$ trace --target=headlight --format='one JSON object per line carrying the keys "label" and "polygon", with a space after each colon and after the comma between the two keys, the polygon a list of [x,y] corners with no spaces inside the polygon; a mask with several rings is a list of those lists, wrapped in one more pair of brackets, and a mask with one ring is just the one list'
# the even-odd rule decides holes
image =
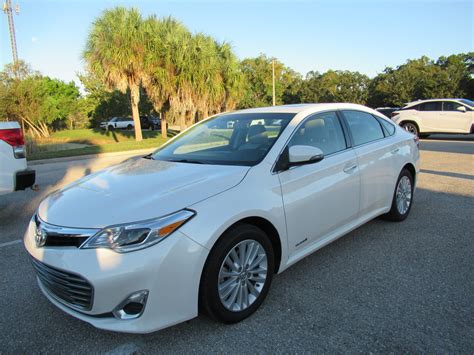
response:
{"label": "headlight", "polygon": [[161,241],[172,233],[185,223],[195,215],[194,211],[184,209],[175,213],[155,219],[125,224],[106,227],[88,239],[80,248],[109,248],[119,252],[127,252],[142,249],[148,247]]}

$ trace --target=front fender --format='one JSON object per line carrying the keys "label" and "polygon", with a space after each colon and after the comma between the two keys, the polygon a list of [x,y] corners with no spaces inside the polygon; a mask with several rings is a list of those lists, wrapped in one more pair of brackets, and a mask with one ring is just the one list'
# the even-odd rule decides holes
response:
{"label": "front fender", "polygon": [[[286,223],[279,180],[277,174],[266,173],[264,178],[252,168],[241,184],[188,207],[197,213],[195,217],[183,226],[180,231],[199,244],[209,250],[211,249],[226,230],[239,221],[251,217],[258,217],[269,221],[277,231],[280,239],[281,249],[281,266],[285,265],[288,257],[288,251],[286,227]],[[249,209],[249,199],[252,199],[252,209]]]}

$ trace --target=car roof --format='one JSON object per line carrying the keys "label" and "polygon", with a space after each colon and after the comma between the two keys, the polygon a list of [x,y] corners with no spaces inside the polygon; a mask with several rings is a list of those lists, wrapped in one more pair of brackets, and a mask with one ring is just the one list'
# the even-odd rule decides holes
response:
{"label": "car roof", "polygon": [[294,113],[298,113],[306,111],[317,111],[341,109],[346,109],[371,110],[367,107],[362,105],[347,103],[311,103],[307,104],[294,104],[277,106],[273,106],[254,108],[246,109],[235,111],[229,113]]}
{"label": "car roof", "polygon": [[413,101],[406,104],[406,106],[410,106],[418,104],[427,102],[442,101],[459,101],[463,99],[457,98],[438,98],[436,99],[426,99]]}

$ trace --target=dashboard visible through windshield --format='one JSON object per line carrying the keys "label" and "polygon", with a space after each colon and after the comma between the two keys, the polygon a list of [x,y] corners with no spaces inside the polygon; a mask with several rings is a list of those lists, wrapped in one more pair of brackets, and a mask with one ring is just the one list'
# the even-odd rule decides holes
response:
{"label": "dashboard visible through windshield", "polygon": [[266,155],[289,122],[294,117],[295,113],[231,113],[220,115],[205,121],[195,126],[176,139],[171,141],[152,154],[151,159],[201,164],[241,165],[252,166],[260,162]]}

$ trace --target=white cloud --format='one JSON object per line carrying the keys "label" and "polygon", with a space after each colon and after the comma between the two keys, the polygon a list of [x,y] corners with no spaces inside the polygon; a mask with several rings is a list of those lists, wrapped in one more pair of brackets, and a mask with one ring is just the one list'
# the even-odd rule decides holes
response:
{"label": "white cloud", "polygon": [[36,37],[32,37],[31,40],[32,43],[34,43],[38,42],[38,38]]}

